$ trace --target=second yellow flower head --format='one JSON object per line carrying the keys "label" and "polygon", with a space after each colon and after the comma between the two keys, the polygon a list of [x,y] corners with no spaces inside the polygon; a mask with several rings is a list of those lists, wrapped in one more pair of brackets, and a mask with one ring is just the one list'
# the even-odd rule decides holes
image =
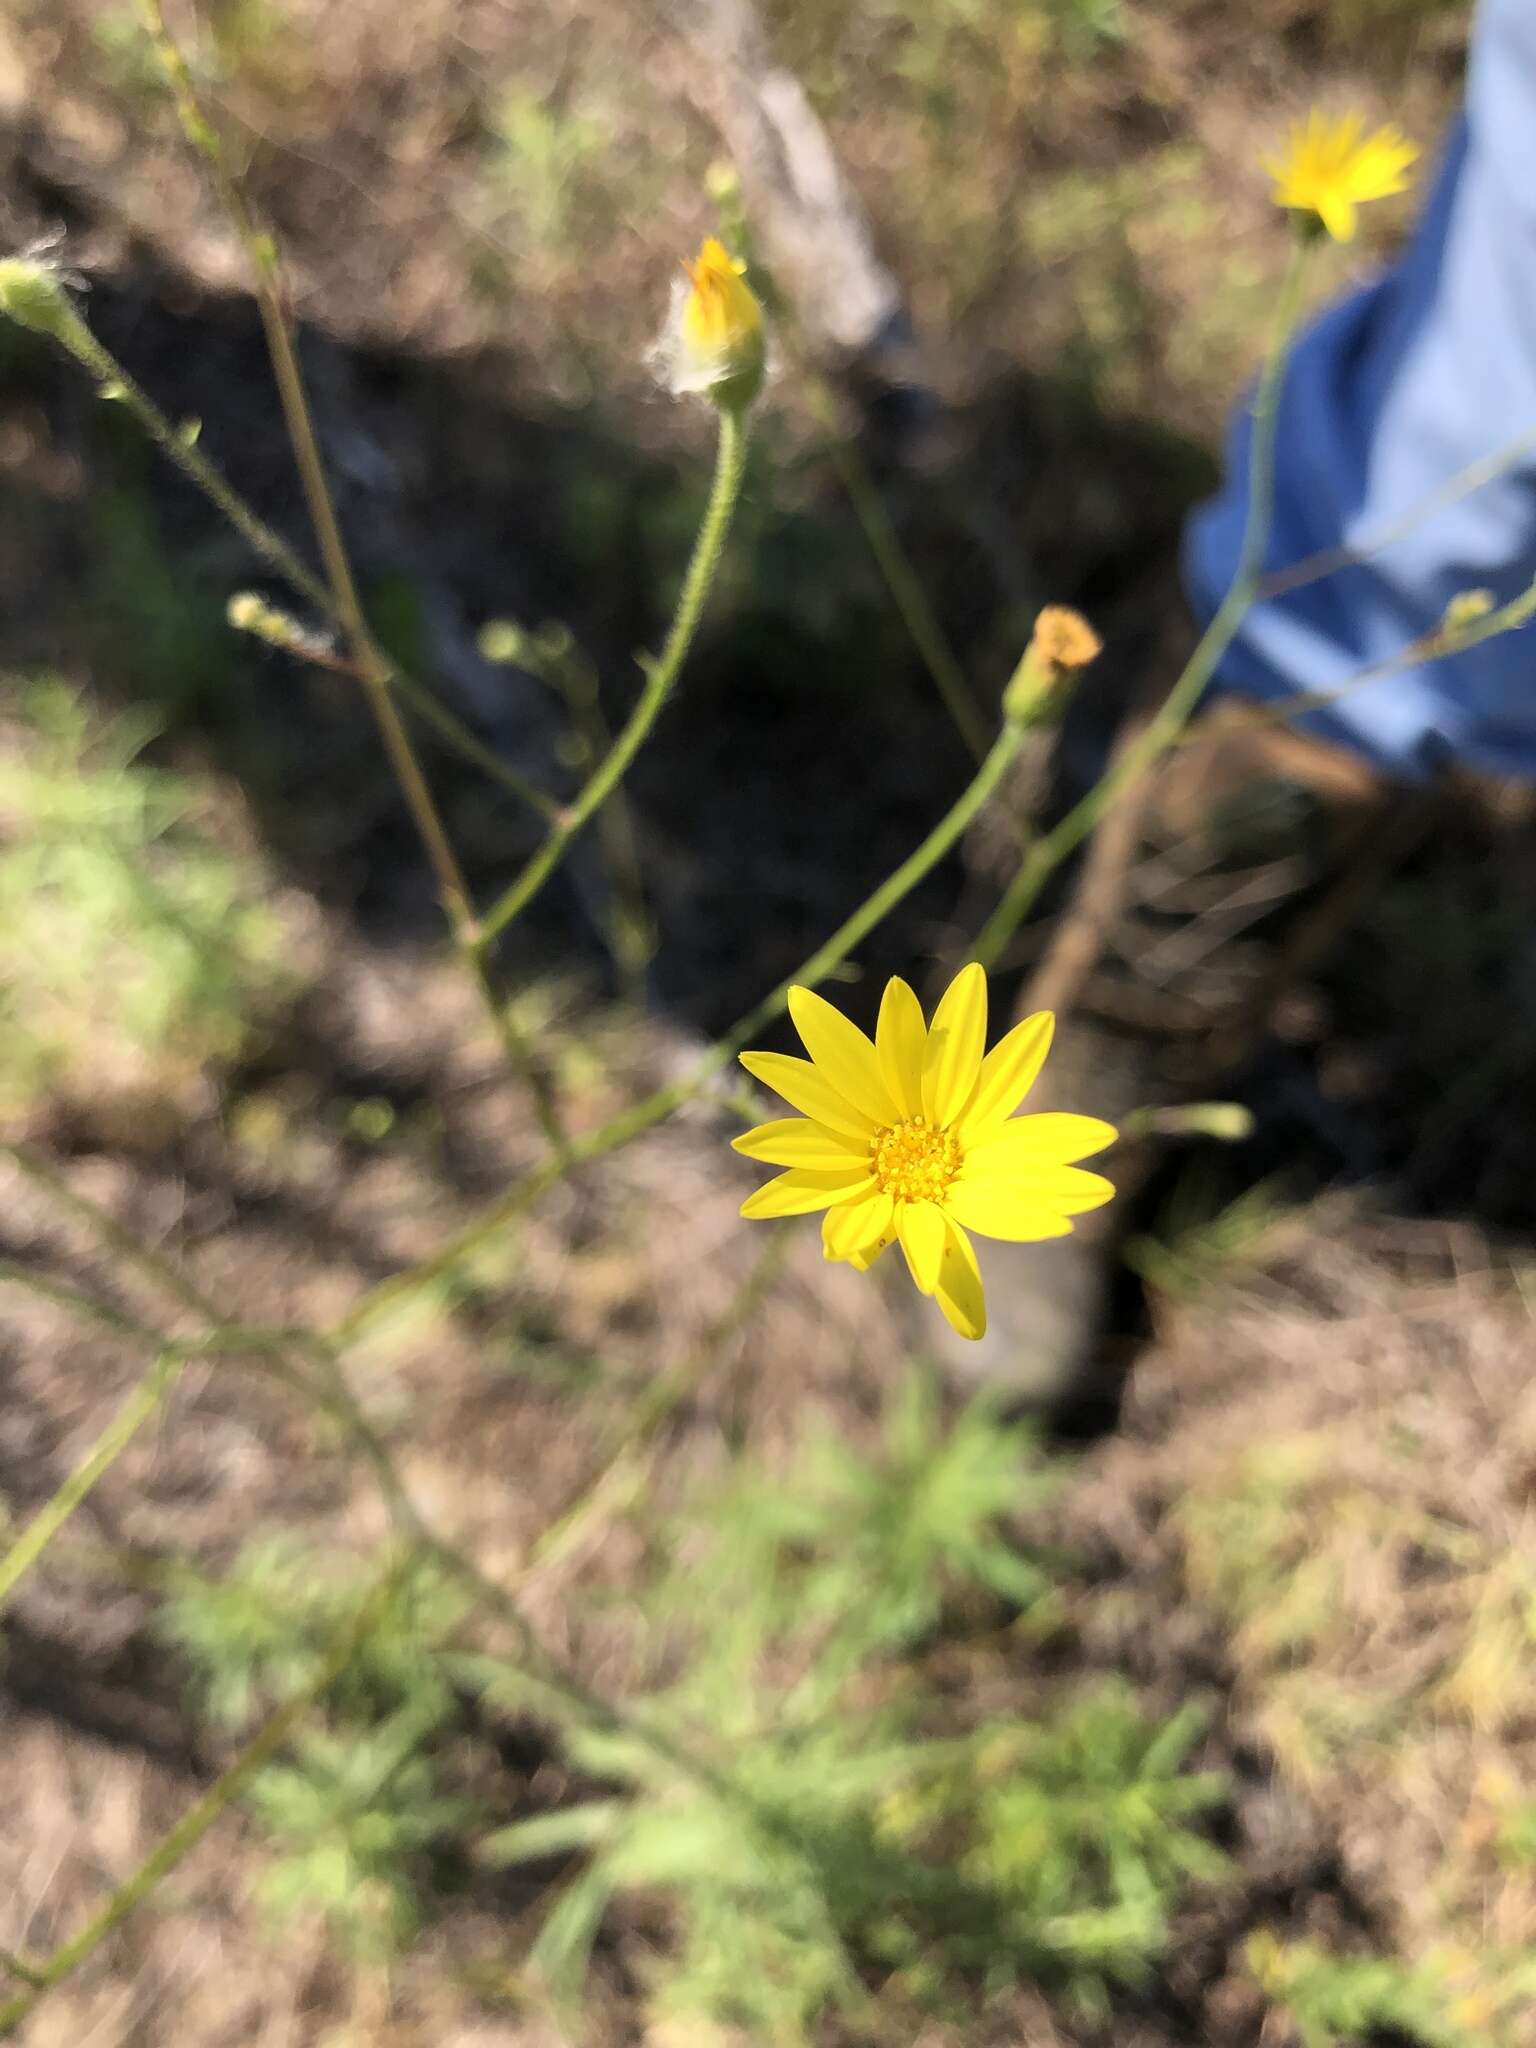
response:
{"label": "second yellow flower head", "polygon": [[1292,129],[1283,155],[1263,162],[1275,182],[1273,196],[1276,204],[1318,222],[1335,241],[1346,242],[1355,237],[1358,205],[1407,191],[1410,181],[1407,174],[1420,152],[1394,125],[1383,126],[1367,137],[1359,114],[1331,117],[1316,110]]}

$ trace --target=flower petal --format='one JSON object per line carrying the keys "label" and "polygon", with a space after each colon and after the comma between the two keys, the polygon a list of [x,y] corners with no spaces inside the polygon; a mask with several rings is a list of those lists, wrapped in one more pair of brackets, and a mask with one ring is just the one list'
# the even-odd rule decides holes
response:
{"label": "flower petal", "polygon": [[808,988],[792,987],[787,997],[790,1014],[812,1060],[842,1096],[864,1115],[883,1127],[899,1120],[896,1108],[881,1076],[875,1048],[868,1037],[829,1003]]}
{"label": "flower petal", "polygon": [[872,1175],[854,1170],[841,1174],[817,1172],[795,1168],[780,1174],[760,1188],[741,1205],[740,1215],[749,1219],[792,1216],[826,1209],[835,1204],[857,1199],[875,1185]]}
{"label": "flower petal", "polygon": [[940,1307],[951,1327],[962,1337],[976,1341],[984,1336],[987,1324],[983,1284],[974,1249],[964,1231],[951,1218],[945,1217],[946,1234],[943,1254],[935,1294]]}
{"label": "flower petal", "polygon": [[866,1146],[873,1137],[877,1126],[845,1099],[821,1070],[810,1062],[790,1055],[767,1052],[745,1052],[740,1055],[741,1065],[753,1076],[811,1119]]}
{"label": "flower petal", "polygon": [[884,1233],[876,1243],[850,1256],[848,1261],[857,1271],[868,1272],[896,1240],[896,1233],[893,1227]]}
{"label": "flower petal", "polygon": [[896,1213],[896,1228],[914,1282],[922,1293],[931,1295],[937,1285],[945,1242],[944,1212],[935,1203],[924,1201],[902,1202]]}
{"label": "flower petal", "polygon": [[922,1085],[924,1113],[936,1124],[947,1127],[962,1113],[977,1084],[985,1043],[987,1019],[987,988],[985,970],[973,961],[960,970],[939,1002],[929,1031]]}
{"label": "flower petal", "polygon": [[848,1166],[868,1171],[869,1145],[828,1129],[810,1120],[796,1117],[769,1121],[731,1140],[732,1148],[747,1157],[764,1163],[836,1172]]}
{"label": "flower petal", "polygon": [[927,1031],[918,997],[905,981],[895,976],[887,984],[878,1016],[875,1041],[882,1080],[903,1118],[914,1118],[923,1112],[922,1083]]}
{"label": "flower petal", "polygon": [[890,1193],[877,1188],[851,1202],[841,1203],[828,1210],[824,1218],[822,1235],[825,1254],[831,1260],[849,1260],[875,1246],[891,1228],[894,1204]]}
{"label": "flower petal", "polygon": [[[1058,1199],[1047,1185],[1042,1191],[1033,1180],[1020,1184],[985,1180],[976,1182],[955,1181],[946,1197],[947,1208],[955,1221],[986,1236],[1013,1242],[1032,1242],[1071,1234],[1068,1198]],[[1098,1200],[1086,1206],[1099,1206]]]}
{"label": "flower petal", "polygon": [[1040,1011],[1016,1024],[985,1057],[974,1094],[966,1108],[957,1134],[965,1145],[980,1142],[992,1127],[1005,1121],[1029,1092],[1043,1065],[1054,1035],[1055,1017],[1050,1011]]}
{"label": "flower petal", "polygon": [[[1103,1175],[1072,1166],[1039,1167],[1011,1183],[1011,1192],[1035,1202],[1047,1204],[1067,1218],[1102,1206],[1115,1196],[1115,1185]],[[975,1184],[984,1190],[997,1184],[984,1178]]]}
{"label": "flower petal", "polygon": [[981,1178],[997,1174],[1011,1175],[1045,1166],[1068,1166],[1109,1146],[1119,1138],[1115,1127],[1100,1119],[1064,1112],[1049,1112],[1013,1118],[990,1129],[984,1137],[966,1147],[962,1172],[964,1178]]}
{"label": "flower petal", "polygon": [[1331,238],[1340,243],[1347,243],[1353,239],[1357,228],[1357,209],[1354,199],[1344,190],[1334,186],[1319,189],[1315,197],[1313,208]]}

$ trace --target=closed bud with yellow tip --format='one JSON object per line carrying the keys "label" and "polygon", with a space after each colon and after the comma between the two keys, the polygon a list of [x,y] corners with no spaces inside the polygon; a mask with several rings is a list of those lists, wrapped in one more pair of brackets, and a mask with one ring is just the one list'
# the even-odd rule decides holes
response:
{"label": "closed bud with yellow tip", "polygon": [[746,281],[746,263],[733,257],[717,237],[705,238],[697,258],[683,264],[688,284],[679,287],[657,354],[664,381],[676,395],[702,395],[718,406],[740,411],[750,404],[760,391],[768,362],[762,305]]}

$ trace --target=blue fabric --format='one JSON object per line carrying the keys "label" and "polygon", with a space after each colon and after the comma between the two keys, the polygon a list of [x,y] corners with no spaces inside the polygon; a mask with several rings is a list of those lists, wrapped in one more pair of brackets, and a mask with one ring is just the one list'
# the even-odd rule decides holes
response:
{"label": "blue fabric", "polygon": [[[1298,340],[1278,410],[1276,518],[1265,567],[1278,569],[1329,547],[1365,543],[1467,467],[1536,428],[1536,0],[1484,0],[1475,24],[1465,116],[1458,122],[1420,222],[1397,264],[1384,276],[1325,312]],[[1216,687],[1266,699],[1337,687],[1431,629],[1457,591],[1485,586],[1503,603],[1536,577],[1536,446],[1505,474],[1428,518],[1366,562],[1255,607],[1223,662]],[[1418,779],[1449,756],[1494,773],[1536,780],[1536,625],[1365,686],[1296,722],[1303,729],[1359,749],[1392,774]],[[1251,423],[1245,406],[1232,427],[1222,491],[1193,515],[1185,535],[1185,583],[1198,616],[1212,615],[1234,573],[1242,539]]]}

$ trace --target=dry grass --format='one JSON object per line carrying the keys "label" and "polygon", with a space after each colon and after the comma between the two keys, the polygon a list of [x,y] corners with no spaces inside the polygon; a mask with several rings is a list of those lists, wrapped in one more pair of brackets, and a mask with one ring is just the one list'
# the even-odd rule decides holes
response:
{"label": "dry grass", "polygon": [[1171,1317],[1155,1349],[1138,1363],[1125,1433],[1093,1455],[1075,1511],[1073,1531],[1102,1546],[1115,1586],[1096,1623],[1100,1637],[1175,1675],[1186,1662],[1207,1663],[1230,1686],[1234,1736],[1276,1780],[1302,1841],[1335,1846],[1346,1879],[1384,1944],[1410,1961],[1447,1946],[1484,1958],[1536,1944],[1536,1866],[1506,1848],[1536,1767],[1536,1513],[1536,1392],[1531,1385],[1532,1316],[1508,1266],[1466,1227],[1364,1221],[1302,1241],[1261,1274]]}

